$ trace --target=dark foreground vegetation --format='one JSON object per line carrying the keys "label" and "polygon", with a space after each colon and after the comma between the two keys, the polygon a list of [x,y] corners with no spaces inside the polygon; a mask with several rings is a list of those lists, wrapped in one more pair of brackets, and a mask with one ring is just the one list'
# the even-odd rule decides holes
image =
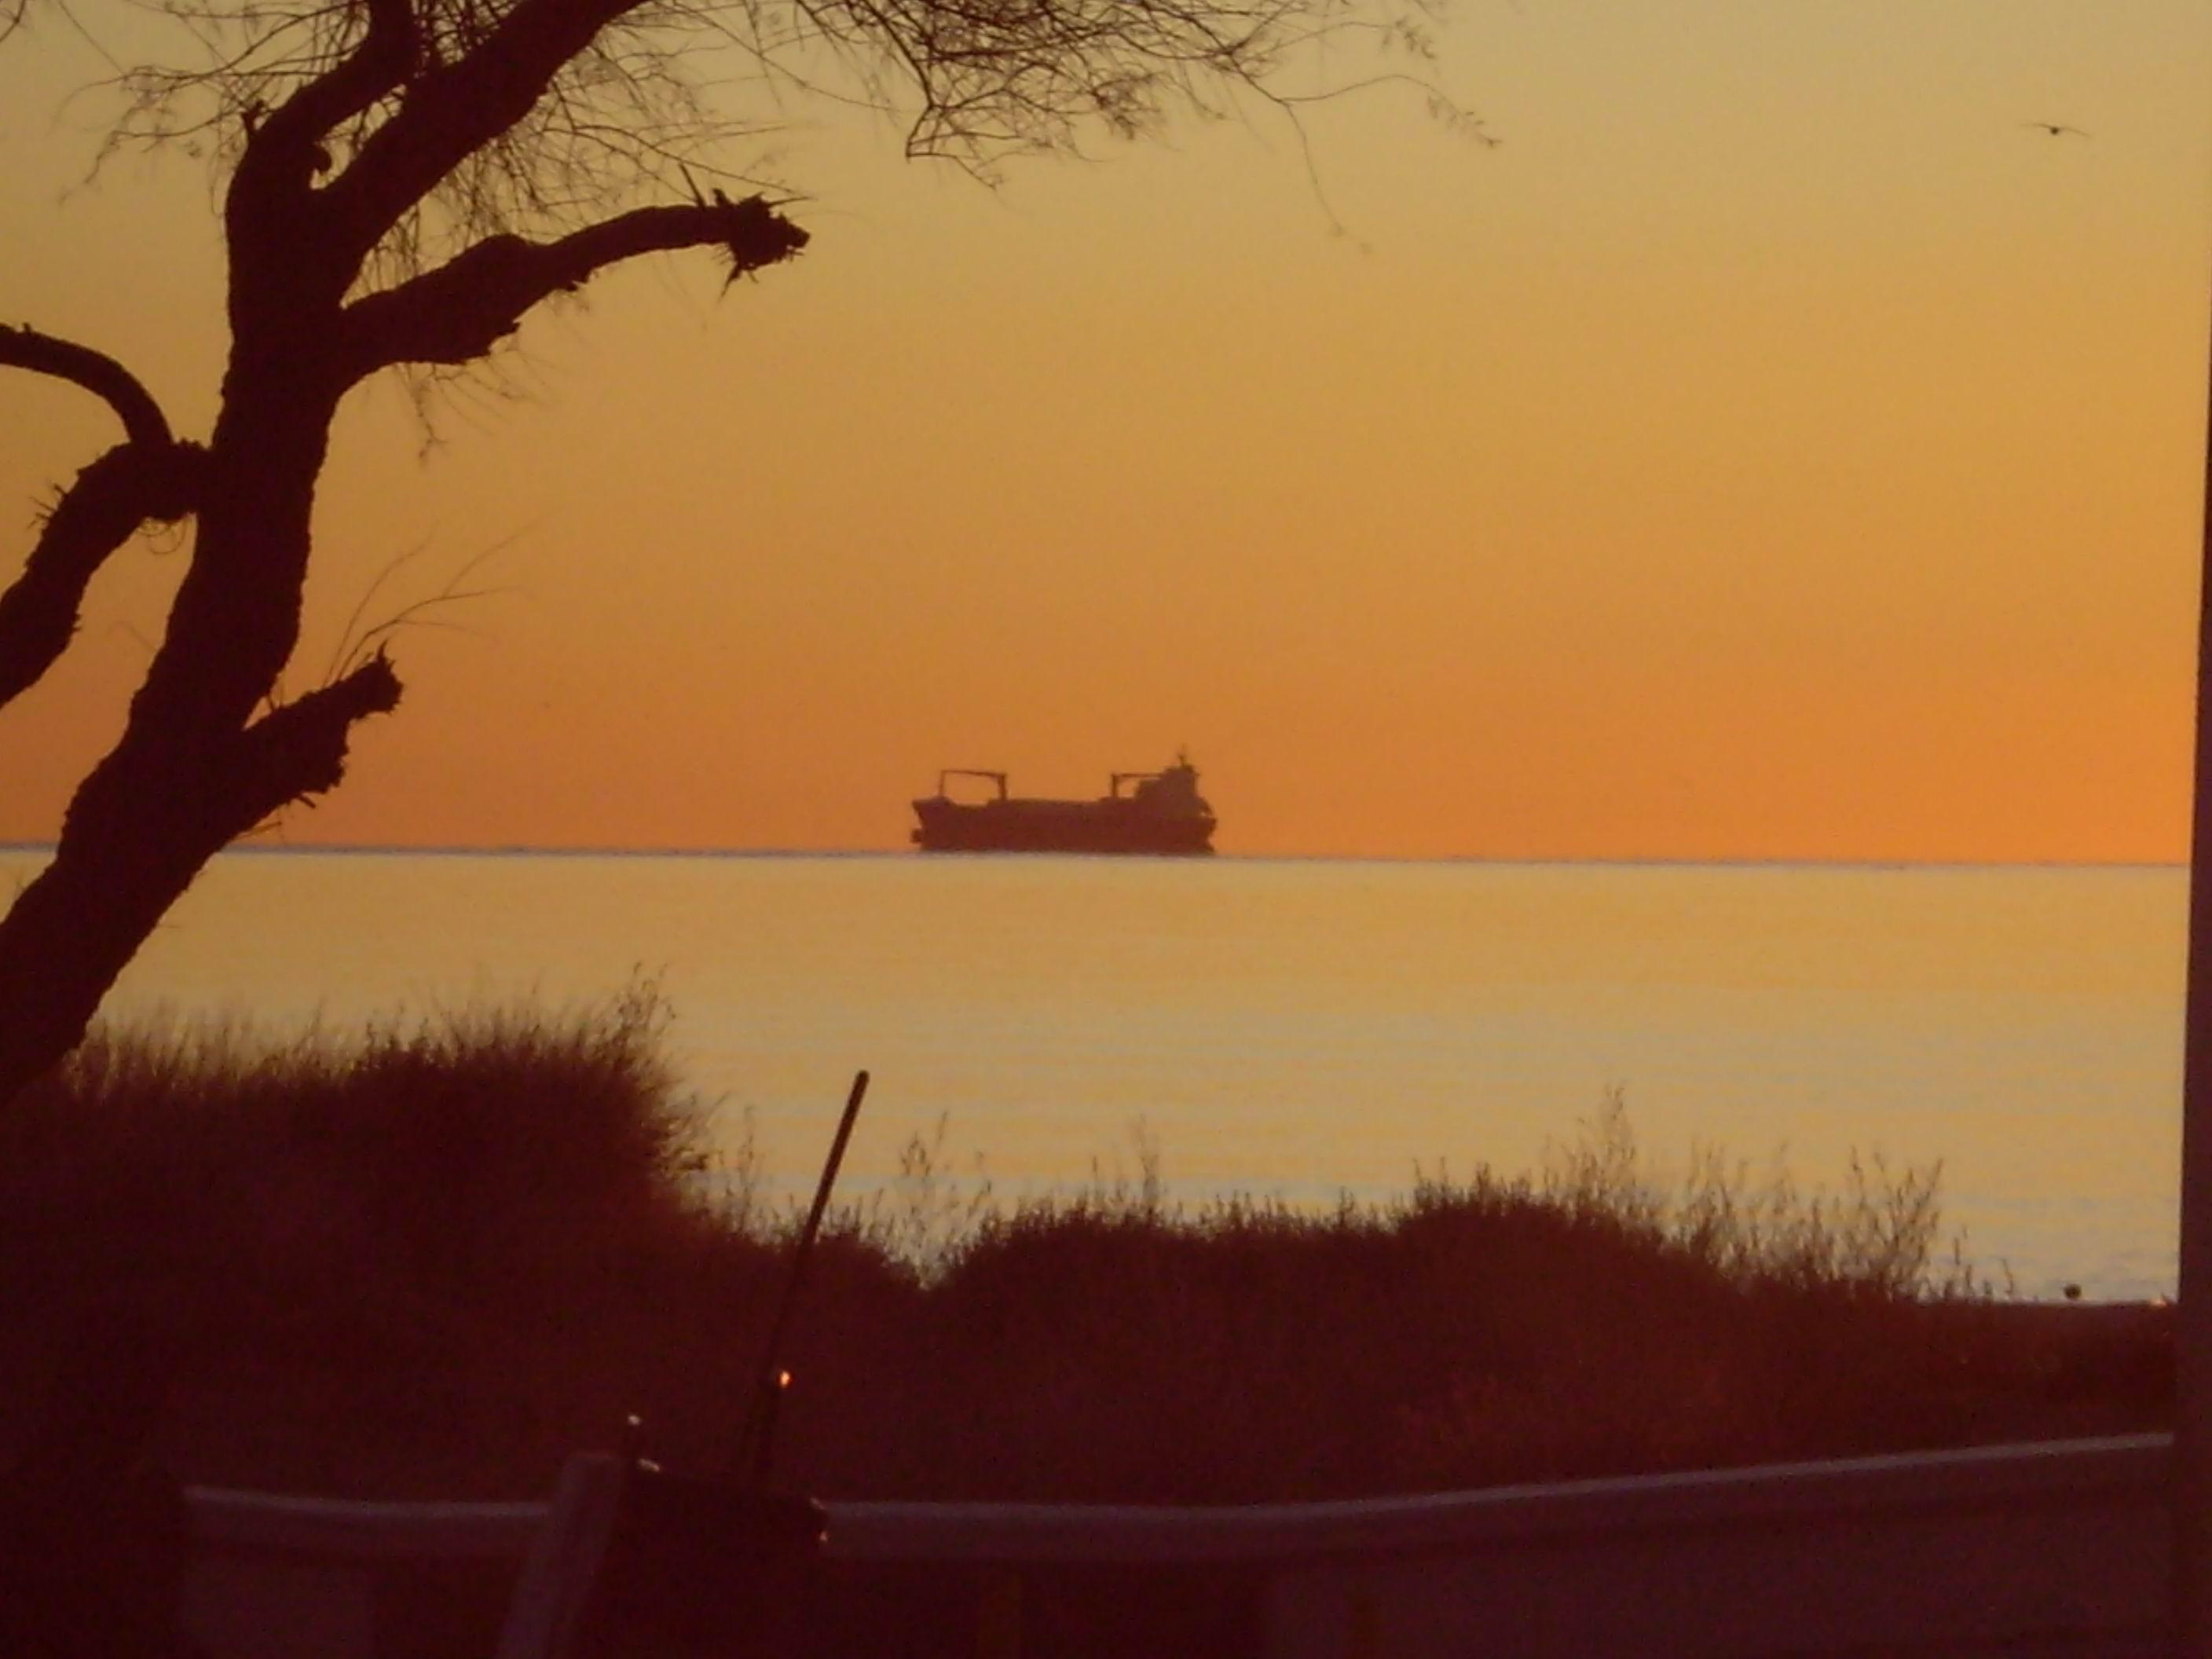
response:
{"label": "dark foreground vegetation", "polygon": [[[898,1194],[846,1211],[822,1244],[793,1334],[776,1474],[823,1495],[1230,1503],[1366,1494],[2148,1429],[2168,1419],[2172,1373],[2163,1318],[2013,1304],[1940,1255],[1934,1175],[1855,1168],[1835,1193],[1804,1194],[1711,1158],[1662,1192],[1649,1182],[1615,1103],[1538,1178],[1424,1179],[1401,1204],[1314,1216],[1253,1200],[1184,1212],[1163,1203],[1153,1171],[1050,1201],[997,1210],[939,1179],[919,1145]],[[567,1450],[612,1444],[634,1411],[664,1462],[716,1463],[733,1433],[793,1226],[739,1163],[719,1169],[704,1155],[703,1120],[663,1062],[656,1001],[637,994],[570,1017],[495,1013],[270,1045],[231,1030],[100,1034],[0,1121],[0,1462],[26,1443],[55,1375],[124,1367],[161,1384],[163,1452],[187,1480],[368,1495],[538,1495]]]}

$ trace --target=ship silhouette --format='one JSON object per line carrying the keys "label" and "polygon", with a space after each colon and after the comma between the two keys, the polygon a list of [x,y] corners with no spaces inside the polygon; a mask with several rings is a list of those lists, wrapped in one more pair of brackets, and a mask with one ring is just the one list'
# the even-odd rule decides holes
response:
{"label": "ship silhouette", "polygon": [[[1186,755],[1179,754],[1174,764],[1159,771],[1111,773],[1108,794],[1088,801],[1011,796],[1006,772],[960,768],[940,770],[936,794],[912,802],[918,823],[911,839],[926,852],[1064,853],[1104,854],[1195,855],[1210,854],[1216,818],[1198,789],[1198,774]],[[996,785],[995,797],[978,803],[956,802],[946,791],[947,780],[956,777],[981,778]]]}

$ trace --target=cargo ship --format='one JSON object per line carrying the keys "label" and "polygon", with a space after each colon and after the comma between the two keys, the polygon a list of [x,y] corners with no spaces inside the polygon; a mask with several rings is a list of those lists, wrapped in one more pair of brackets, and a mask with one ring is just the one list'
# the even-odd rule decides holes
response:
{"label": "cargo ship", "polygon": [[[1155,773],[1111,773],[1108,795],[1088,801],[1012,797],[1005,772],[951,768],[939,773],[936,794],[912,802],[919,823],[911,837],[922,851],[1178,855],[1210,854],[1216,817],[1198,792],[1198,773],[1183,755],[1173,765]],[[948,780],[957,777],[980,778],[995,786],[995,797],[975,803],[956,802],[947,793]]]}

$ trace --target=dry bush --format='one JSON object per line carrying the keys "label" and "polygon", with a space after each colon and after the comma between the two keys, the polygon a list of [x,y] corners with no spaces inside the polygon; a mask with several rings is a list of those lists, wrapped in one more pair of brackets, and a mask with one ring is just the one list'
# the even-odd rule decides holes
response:
{"label": "dry bush", "polygon": [[[1157,1144],[1140,1141],[1140,1175],[1008,1207],[951,1166],[945,1125],[910,1143],[899,1182],[832,1220],[791,1335],[778,1470],[825,1495],[1184,1502],[1283,1500],[1729,1464],[2154,1426],[2170,1413],[2171,1334],[2159,1315],[2103,1322],[2007,1303],[1936,1253],[1938,1173],[1855,1161],[1832,1193],[1701,1153],[1673,1181],[1651,1171],[1616,1097],[1534,1177],[1421,1176],[1400,1203],[1312,1212],[1246,1197],[1185,1209],[1166,1201]],[[730,1448],[798,1218],[772,1203],[748,1140],[719,1164],[704,1157],[704,1117],[662,1058],[665,1012],[649,987],[562,1014],[487,1011],[270,1042],[237,1026],[146,1028],[95,1038],[0,1126],[0,1401],[20,1402],[88,1331],[123,1332],[170,1387],[172,1460],[195,1480],[362,1493],[535,1494],[567,1449],[611,1443],[635,1411],[665,1462],[708,1467]],[[0,1438],[31,1431],[13,1404]]]}

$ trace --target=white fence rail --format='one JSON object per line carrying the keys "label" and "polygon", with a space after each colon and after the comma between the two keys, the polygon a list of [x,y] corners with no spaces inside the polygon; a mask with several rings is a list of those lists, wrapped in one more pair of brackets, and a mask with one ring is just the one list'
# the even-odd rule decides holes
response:
{"label": "white fence rail", "polygon": [[[1427,1659],[1428,1655],[1666,1655],[1685,1659],[1827,1655],[2142,1655],[2165,1652],[2171,1589],[2170,1437],[2155,1435],[1350,1503],[1200,1510],[873,1503],[831,1504],[829,1552],[805,1586],[808,1654],[929,1656],[1253,1655],[1284,1659]],[[402,1659],[417,1653],[494,1650],[521,1563],[556,1513],[548,1504],[368,1504],[198,1491],[191,1497],[200,1544],[189,1616],[211,1659]]]}

